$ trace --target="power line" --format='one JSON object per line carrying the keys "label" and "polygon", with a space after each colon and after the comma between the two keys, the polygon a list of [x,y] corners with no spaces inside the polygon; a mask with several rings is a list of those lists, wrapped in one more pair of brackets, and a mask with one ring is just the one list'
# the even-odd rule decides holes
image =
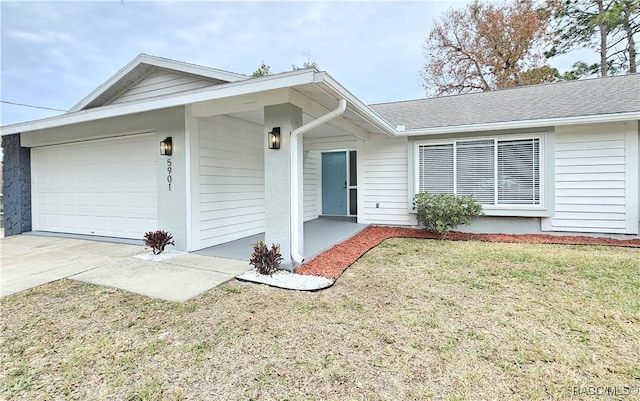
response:
{"label": "power line", "polygon": [[66,110],[64,110],[53,108],[32,105],[20,103],[12,102],[8,101],[0,100],[1,103],[26,107],[41,109],[56,111],[66,112]]}

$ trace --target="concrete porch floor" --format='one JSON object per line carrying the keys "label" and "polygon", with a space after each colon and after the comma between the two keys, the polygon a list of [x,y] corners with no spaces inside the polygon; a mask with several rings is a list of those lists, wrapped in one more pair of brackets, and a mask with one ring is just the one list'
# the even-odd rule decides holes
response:
{"label": "concrete porch floor", "polygon": [[[304,254],[305,260],[309,260],[313,257],[325,250],[351,237],[368,226],[365,224],[358,224],[355,218],[349,217],[327,217],[329,216],[311,220],[304,223]],[[256,243],[264,239],[264,233],[248,237],[196,251],[195,253],[202,255],[244,260],[249,260],[252,252],[252,244]]]}

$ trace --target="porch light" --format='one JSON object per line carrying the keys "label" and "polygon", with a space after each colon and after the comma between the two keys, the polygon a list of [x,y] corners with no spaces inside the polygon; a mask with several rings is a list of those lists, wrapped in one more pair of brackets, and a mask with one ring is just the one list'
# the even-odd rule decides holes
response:
{"label": "porch light", "polygon": [[280,127],[274,127],[271,132],[268,133],[268,148],[271,149],[280,149]]}
{"label": "porch light", "polygon": [[160,142],[160,154],[166,156],[171,156],[172,154],[172,137],[167,137],[167,138]]}

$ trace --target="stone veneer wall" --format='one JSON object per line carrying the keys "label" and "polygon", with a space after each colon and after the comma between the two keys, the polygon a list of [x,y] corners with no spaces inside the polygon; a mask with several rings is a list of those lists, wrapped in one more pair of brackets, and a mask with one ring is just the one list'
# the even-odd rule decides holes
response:
{"label": "stone veneer wall", "polygon": [[30,149],[21,147],[20,144],[20,134],[2,136],[2,146],[4,155],[2,192],[4,199],[4,224],[5,236],[15,235],[24,232],[31,231],[32,227],[31,206],[31,182],[30,159]]}

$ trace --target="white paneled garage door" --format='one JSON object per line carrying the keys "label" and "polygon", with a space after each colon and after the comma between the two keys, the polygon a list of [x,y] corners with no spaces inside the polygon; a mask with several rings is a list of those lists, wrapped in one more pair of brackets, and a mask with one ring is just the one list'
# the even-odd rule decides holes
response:
{"label": "white paneled garage door", "polygon": [[156,229],[157,217],[156,154],[158,150],[154,133],[117,138],[35,148],[31,149],[32,177],[32,210],[33,230],[141,239],[145,232]]}

